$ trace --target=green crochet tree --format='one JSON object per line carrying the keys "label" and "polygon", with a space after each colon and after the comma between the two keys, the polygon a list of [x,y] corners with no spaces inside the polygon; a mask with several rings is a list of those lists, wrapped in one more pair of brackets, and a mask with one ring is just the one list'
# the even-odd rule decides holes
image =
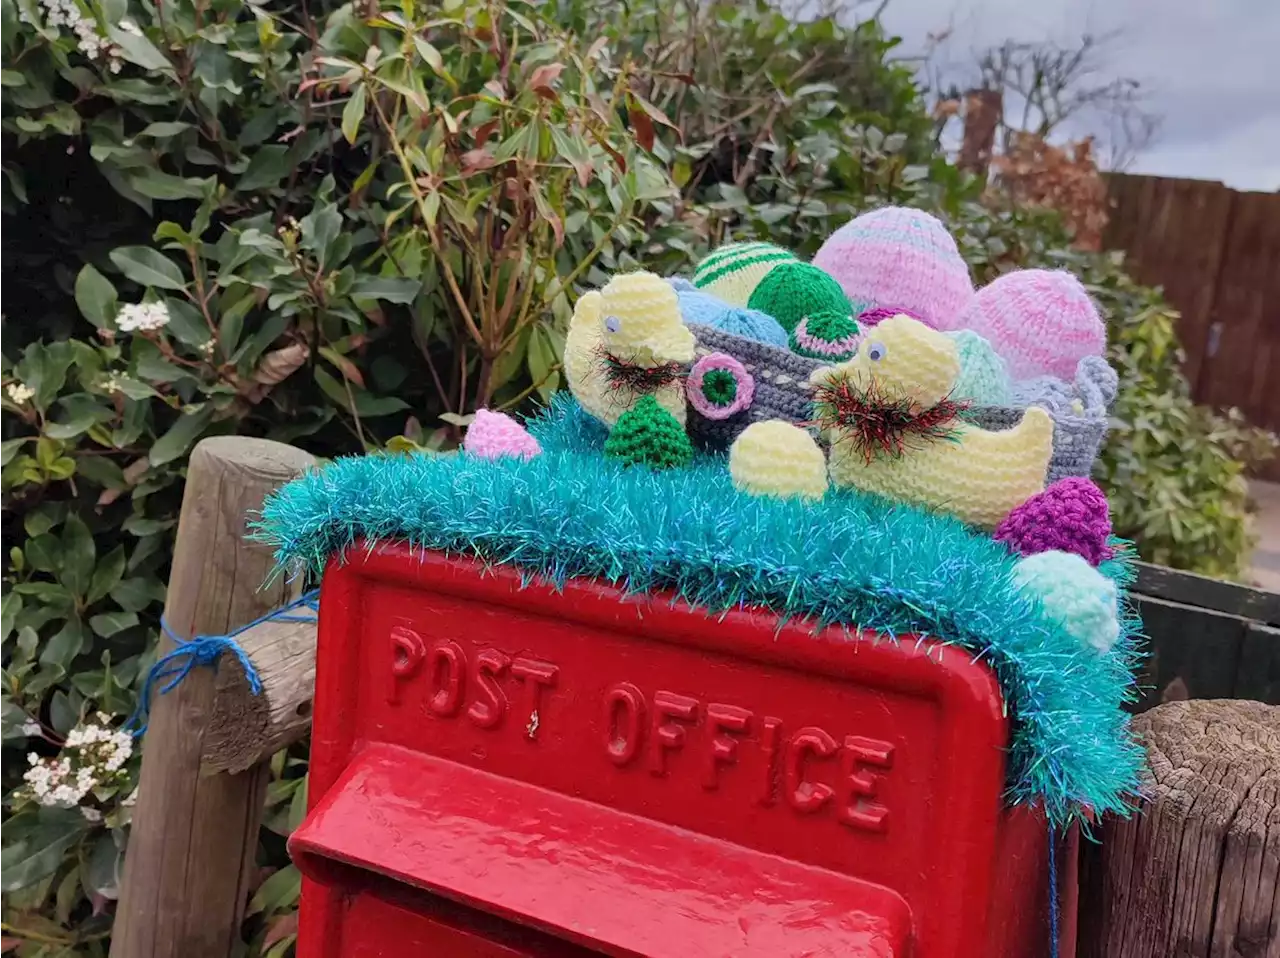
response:
{"label": "green crochet tree", "polygon": [[642,463],[656,469],[663,469],[688,465],[693,458],[693,448],[684,430],[674,416],[661,407],[651,394],[641,398],[633,408],[622,415],[609,433],[605,446],[606,456],[620,460],[627,466]]}

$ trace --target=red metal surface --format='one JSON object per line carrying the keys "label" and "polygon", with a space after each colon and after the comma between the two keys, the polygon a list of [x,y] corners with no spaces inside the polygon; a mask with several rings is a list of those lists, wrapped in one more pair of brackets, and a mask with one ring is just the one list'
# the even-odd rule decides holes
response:
{"label": "red metal surface", "polygon": [[1001,805],[1006,726],[994,677],[965,653],[926,640],[893,642],[831,629],[815,637],[805,625],[745,611],[712,617],[664,597],[626,597],[616,589],[588,582],[521,588],[519,573],[386,545],[329,567],[322,596],[308,820],[290,843],[305,873],[299,958],[393,955],[574,955],[582,953],[658,956],[912,955],[939,958],[1028,955],[1014,939],[1043,933],[1045,831],[1034,815],[1011,819]]}
{"label": "red metal surface", "polygon": [[615,954],[670,955],[675,941],[686,958],[734,955],[862,955],[889,958],[904,954],[910,927],[905,902],[887,889],[835,873],[799,864],[395,746],[368,745],[342,775],[293,840],[292,850],[299,867],[312,878],[334,881],[330,862],[356,866],[518,922],[534,925],[561,938]]}

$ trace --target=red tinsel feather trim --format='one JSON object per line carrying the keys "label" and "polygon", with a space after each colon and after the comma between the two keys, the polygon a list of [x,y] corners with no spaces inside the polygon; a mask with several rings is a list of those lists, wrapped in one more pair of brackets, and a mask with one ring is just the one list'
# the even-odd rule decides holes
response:
{"label": "red tinsel feather trim", "polygon": [[885,396],[874,382],[865,390],[856,387],[846,378],[825,382],[815,388],[815,425],[834,435],[834,441],[851,443],[869,462],[880,457],[900,458],[905,452],[908,438],[928,442],[955,440],[960,414],[968,407],[968,402],[957,402],[947,398],[930,407],[922,408],[906,399],[891,399]]}
{"label": "red tinsel feather trim", "polygon": [[605,366],[605,375],[611,390],[625,390],[638,394],[650,393],[679,380],[687,374],[686,365],[676,362],[664,363],[657,366],[645,366],[624,360],[602,349],[601,353]]}

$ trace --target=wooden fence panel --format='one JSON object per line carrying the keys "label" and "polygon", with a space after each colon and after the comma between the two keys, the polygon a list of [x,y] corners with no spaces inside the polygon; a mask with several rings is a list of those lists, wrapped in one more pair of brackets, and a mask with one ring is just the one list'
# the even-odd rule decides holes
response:
{"label": "wooden fence panel", "polygon": [[[1113,178],[1113,208],[1106,240],[1108,247],[1128,250],[1134,276],[1144,283],[1163,286],[1169,298],[1181,313],[1179,332],[1186,355],[1184,372],[1193,385],[1199,379],[1209,343],[1216,284],[1225,249],[1234,193],[1219,183],[1180,179],[1122,176]],[[1127,180],[1138,180],[1136,190]]]}
{"label": "wooden fence panel", "polygon": [[1214,302],[1213,321],[1219,330],[1219,343],[1197,383],[1198,398],[1215,406],[1237,406],[1256,424],[1280,430],[1280,384],[1270,374],[1280,372],[1274,361],[1280,346],[1280,194],[1236,194],[1230,233],[1227,237]]}
{"label": "wooden fence panel", "polygon": [[[1169,300],[1180,312],[1179,335],[1186,355],[1184,370],[1197,401],[1219,408],[1237,407],[1255,425],[1280,432],[1280,272],[1280,193],[1238,192],[1217,182],[1117,174],[1109,177],[1110,220],[1103,242],[1107,248],[1125,250],[1130,271],[1140,282],[1163,287]],[[1280,481],[1280,460],[1273,460],[1263,476]]]}
{"label": "wooden fence panel", "polygon": [[1141,563],[1134,592],[1148,640],[1138,679],[1142,697],[1133,707],[1138,713],[1163,702],[1190,699],[1250,699],[1280,706],[1280,594]]}

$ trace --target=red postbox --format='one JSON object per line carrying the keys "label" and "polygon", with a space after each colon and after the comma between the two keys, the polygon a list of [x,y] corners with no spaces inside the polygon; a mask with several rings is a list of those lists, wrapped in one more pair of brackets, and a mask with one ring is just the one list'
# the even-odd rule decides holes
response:
{"label": "red postbox", "polygon": [[712,616],[664,596],[632,596],[593,582],[524,585],[518,571],[386,545],[332,563],[323,583],[308,816],[289,844],[304,877],[299,958],[440,958],[572,955],[896,958],[1023,958],[1047,951],[1047,833],[1042,816],[1002,803],[1007,726],[995,677],[963,651],[923,639],[848,635],[745,610]]}

